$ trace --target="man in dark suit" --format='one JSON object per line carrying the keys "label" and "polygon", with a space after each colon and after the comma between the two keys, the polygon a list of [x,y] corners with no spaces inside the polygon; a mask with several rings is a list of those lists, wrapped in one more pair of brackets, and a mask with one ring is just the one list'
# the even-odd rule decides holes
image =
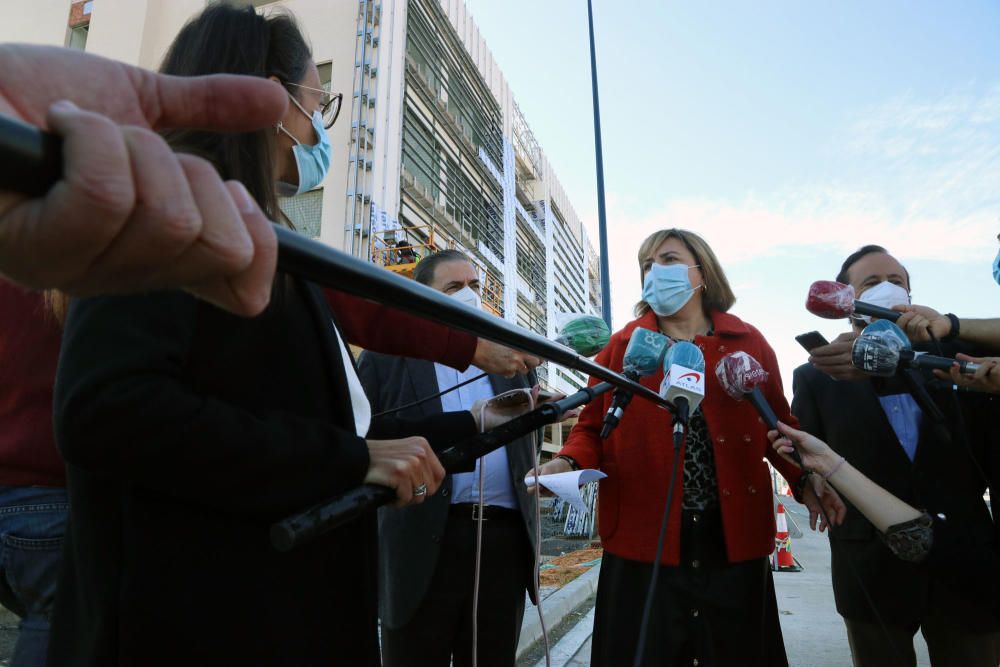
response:
{"label": "man in dark suit", "polygon": [[[811,350],[810,362],[794,371],[792,410],[805,430],[824,440],[865,475],[911,505],[946,515],[949,523],[961,527],[972,544],[990,544],[994,538],[991,518],[982,498],[986,483],[979,460],[983,452],[973,444],[984,434],[960,425],[977,423],[960,415],[973,416],[975,397],[964,397],[960,405],[951,394],[950,383],[941,383],[928,374],[906,371],[907,375],[885,380],[869,378],[852,367],[850,345],[867,322],[854,320],[852,331],[839,336],[832,344]],[[844,618],[855,667],[914,666],[913,638],[918,628],[923,632],[933,666],[994,667],[1000,663],[1000,623],[997,618],[932,577],[926,565],[900,561],[881,542],[873,525],[849,503],[844,524],[831,530],[832,576],[837,610]],[[859,299],[890,307],[908,302],[910,287],[908,271],[881,246],[865,246],[846,259],[837,280],[852,285]],[[985,571],[983,577],[997,576]]]}
{"label": "man in dark suit", "polygon": [[[538,439],[535,434],[512,442],[480,460],[475,472],[448,476],[435,496],[412,508],[379,512],[379,610],[381,619],[383,660],[386,667],[441,667],[470,665],[473,648],[473,607],[480,471],[483,475],[483,521],[477,621],[478,665],[512,667],[524,610],[526,588],[533,596],[535,525],[534,499],[528,495],[523,480],[533,465]],[[463,372],[427,361],[365,352],[359,360],[359,374],[375,414],[411,404],[471,379],[470,384],[399,412],[400,417],[427,416],[456,409],[469,409],[476,400],[533,384],[533,378],[486,375],[473,365]],[[413,278],[478,308],[480,283],[476,268],[463,253],[448,249],[421,260]]]}

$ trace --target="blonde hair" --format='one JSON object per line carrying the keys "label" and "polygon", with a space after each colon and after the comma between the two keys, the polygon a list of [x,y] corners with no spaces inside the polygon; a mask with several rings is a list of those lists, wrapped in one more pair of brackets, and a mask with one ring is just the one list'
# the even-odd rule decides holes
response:
{"label": "blonde hair", "polygon": [[[694,257],[695,263],[700,266],[704,282],[703,307],[707,314],[713,311],[726,312],[734,305],[736,300],[725,274],[716,256],[708,244],[695,232],[674,228],[654,232],[641,243],[638,253],[638,262],[640,270],[640,283],[644,280],[643,264],[667,239],[675,238],[681,241]],[[639,301],[634,308],[635,317],[643,317],[650,309],[649,304],[644,301]]]}

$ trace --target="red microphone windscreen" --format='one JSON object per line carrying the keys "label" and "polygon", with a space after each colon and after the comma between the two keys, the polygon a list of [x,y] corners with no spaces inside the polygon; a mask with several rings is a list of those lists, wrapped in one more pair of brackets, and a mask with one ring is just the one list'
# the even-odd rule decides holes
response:
{"label": "red microphone windscreen", "polygon": [[759,362],[752,356],[745,352],[740,351],[729,354],[721,358],[715,368],[716,375],[722,388],[728,395],[737,400],[741,400],[745,394],[750,393],[756,386],[766,383],[769,375]]}
{"label": "red microphone windscreen", "polygon": [[850,316],[854,311],[855,294],[852,286],[834,281],[819,280],[815,282],[810,286],[805,308],[813,314],[823,318],[832,319],[838,319]]}

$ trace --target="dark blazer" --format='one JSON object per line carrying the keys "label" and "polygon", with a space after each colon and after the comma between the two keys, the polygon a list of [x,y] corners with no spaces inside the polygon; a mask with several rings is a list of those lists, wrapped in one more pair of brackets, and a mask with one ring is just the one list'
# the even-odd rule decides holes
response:
{"label": "dark blazer", "polygon": [[[909,461],[879,401],[875,381],[836,381],[807,363],[794,371],[792,410],[804,429],[825,441],[861,472],[907,503],[934,514],[943,513],[951,525],[960,526],[969,544],[988,551],[993,543],[993,524],[982,497],[986,486],[970,455],[970,447],[964,445],[958,415],[948,387],[916,372],[913,377],[926,388],[931,399],[943,411],[946,435],[935,429],[925,410],[915,461]],[[917,623],[922,618],[932,594],[937,604],[947,603],[949,617],[968,629],[987,631],[1000,627],[995,617],[950,592],[952,588],[933,576],[927,563],[919,564],[898,560],[879,539],[874,526],[847,502],[848,511],[844,524],[831,530],[832,574],[837,611],[847,619],[875,622],[875,617],[857,580],[860,576],[886,623],[899,626]],[[975,425],[979,399],[969,394],[962,397],[962,411],[977,458],[981,458],[981,448],[974,444],[985,435]]]}
{"label": "dark blazer", "polygon": [[[401,627],[410,620],[428,591],[438,558],[441,538],[445,530],[451,498],[452,478],[449,474],[438,492],[423,503],[399,510],[387,509],[379,511],[379,612],[382,623],[391,628]],[[362,383],[376,413],[413,402],[441,392],[433,362],[366,352],[359,358],[359,371]],[[514,441],[506,446],[510,472],[531,544],[535,545],[535,526],[534,501],[522,481],[531,468],[539,439],[535,434]],[[441,399],[435,399],[397,413],[400,418],[428,418],[442,412]],[[489,375],[495,394],[530,386],[535,380],[518,376],[511,379]],[[530,571],[525,573],[525,585],[534,600]]]}
{"label": "dark blazer", "polygon": [[[272,305],[256,319],[237,318],[180,292],[86,299],[72,304],[67,322],[56,386],[55,421],[57,443],[68,464],[71,509],[63,570],[53,622],[48,665],[98,666],[113,665],[378,665],[374,562],[375,518],[367,516],[289,553],[277,553],[268,542],[268,528],[276,519],[361,484],[369,463],[365,440],[356,435],[344,368],[328,308],[315,287],[279,276]],[[372,425],[371,438],[422,434],[438,444],[476,432],[468,412],[441,416],[422,425],[389,419]]]}

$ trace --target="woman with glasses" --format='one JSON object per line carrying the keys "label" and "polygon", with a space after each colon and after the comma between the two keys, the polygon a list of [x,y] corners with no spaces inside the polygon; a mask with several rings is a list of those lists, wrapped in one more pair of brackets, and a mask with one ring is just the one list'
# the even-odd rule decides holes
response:
{"label": "woman with glasses", "polygon": [[[329,665],[362,666],[379,664],[375,595],[374,513],[286,553],[278,553],[267,540],[272,522],[367,482],[393,487],[401,504],[420,502],[437,488],[445,474],[428,444],[443,445],[478,432],[480,416],[461,411],[418,422],[373,418],[344,339],[392,354],[406,354],[466,367],[476,341],[398,314],[385,318],[395,326],[380,326],[367,302],[336,296],[332,314],[322,293],[314,286],[278,270],[269,307],[253,320],[237,317],[179,291],[84,299],[70,305],[53,406],[57,443],[67,463],[71,505],[65,565],[59,584],[48,664],[93,667],[108,665]],[[184,169],[216,169],[224,179],[238,179],[271,219],[279,220],[278,189],[304,193],[322,182],[332,157],[325,129],[336,120],[339,99],[322,91],[310,51],[293,19],[285,15],[263,18],[252,9],[214,3],[184,27],[164,60],[162,72],[182,76],[225,72],[269,77],[284,87],[290,101],[284,117],[274,128],[243,134],[184,130],[166,134],[172,148],[185,154]],[[178,224],[185,224],[186,211],[176,211]]]}

